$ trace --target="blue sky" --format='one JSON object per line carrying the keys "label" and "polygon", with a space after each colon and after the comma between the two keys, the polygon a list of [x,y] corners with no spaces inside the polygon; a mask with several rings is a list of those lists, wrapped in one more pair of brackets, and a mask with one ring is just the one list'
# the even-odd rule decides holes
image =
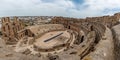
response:
{"label": "blue sky", "polygon": [[84,3],[84,0],[70,0],[76,5],[80,5],[80,4]]}
{"label": "blue sky", "polygon": [[115,13],[120,12],[120,0],[113,0],[115,1],[111,0],[0,0],[0,16],[58,16],[73,17],[81,18],[95,16],[110,15],[114,14]]}

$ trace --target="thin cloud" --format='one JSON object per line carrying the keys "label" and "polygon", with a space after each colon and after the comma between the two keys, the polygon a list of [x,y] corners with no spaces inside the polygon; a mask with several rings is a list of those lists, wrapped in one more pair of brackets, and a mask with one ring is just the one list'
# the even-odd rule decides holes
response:
{"label": "thin cloud", "polygon": [[115,1],[111,0],[81,0],[83,1],[79,0],[77,3],[77,0],[16,0],[18,1],[14,0],[0,0],[0,16],[60,16],[75,17],[81,18],[81,17],[83,18],[89,16],[99,16],[108,14],[112,14],[120,11],[118,8],[120,8],[120,3],[119,3],[120,1],[118,0],[113,0]]}

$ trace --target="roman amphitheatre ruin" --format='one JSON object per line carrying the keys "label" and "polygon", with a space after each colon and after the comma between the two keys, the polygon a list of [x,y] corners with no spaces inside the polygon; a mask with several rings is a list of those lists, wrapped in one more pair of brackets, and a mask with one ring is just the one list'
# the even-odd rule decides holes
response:
{"label": "roman amphitheatre ruin", "polygon": [[120,30],[120,13],[114,13],[116,14],[109,16],[111,15],[96,17],[87,17],[83,19],[81,18],[75,18],[56,16],[52,17],[44,16],[40,17],[40,16],[24,16],[6,17],[2,17],[1,20],[1,25],[2,23],[1,30],[0,49],[0,60],[119,60],[120,58],[120,34],[119,28]]}

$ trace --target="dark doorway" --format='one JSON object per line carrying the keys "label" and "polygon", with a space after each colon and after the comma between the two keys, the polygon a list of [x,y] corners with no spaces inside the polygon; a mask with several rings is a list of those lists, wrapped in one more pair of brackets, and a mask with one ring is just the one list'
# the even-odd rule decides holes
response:
{"label": "dark doorway", "polygon": [[68,29],[70,29],[70,26],[68,26]]}
{"label": "dark doorway", "polygon": [[26,35],[28,35],[28,31],[26,29],[25,34]]}
{"label": "dark doorway", "polygon": [[84,40],[84,36],[81,37],[81,42],[80,42],[81,44]]}
{"label": "dark doorway", "polygon": [[32,38],[33,37],[36,35],[32,34]]}
{"label": "dark doorway", "polygon": [[91,31],[93,31],[93,26],[91,26]]}

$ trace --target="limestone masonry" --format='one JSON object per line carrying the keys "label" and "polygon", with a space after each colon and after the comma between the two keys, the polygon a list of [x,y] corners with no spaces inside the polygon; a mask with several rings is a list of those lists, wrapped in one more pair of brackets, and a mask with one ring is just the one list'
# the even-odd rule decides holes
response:
{"label": "limestone masonry", "polygon": [[49,16],[43,17],[36,17],[38,16],[30,17],[12,17],[14,18],[8,17],[2,17],[1,21],[2,23],[1,31],[2,33],[2,37],[1,37],[4,43],[8,50],[12,51],[18,54],[24,54],[22,55],[37,57],[36,59],[47,60],[88,60],[119,60],[120,55],[117,55],[116,52],[119,52],[120,49],[115,48],[116,45],[119,48],[118,42],[115,42],[116,44],[115,43],[114,45],[114,41],[118,41],[118,37],[117,39],[115,32],[118,31],[114,29],[117,29],[112,27],[116,26],[120,24],[120,13],[117,13],[111,16],[107,15],[109,16],[93,17],[87,17],[84,19],[75,18],[63,17],[56,17],[58,16],[52,17],[47,17]]}

